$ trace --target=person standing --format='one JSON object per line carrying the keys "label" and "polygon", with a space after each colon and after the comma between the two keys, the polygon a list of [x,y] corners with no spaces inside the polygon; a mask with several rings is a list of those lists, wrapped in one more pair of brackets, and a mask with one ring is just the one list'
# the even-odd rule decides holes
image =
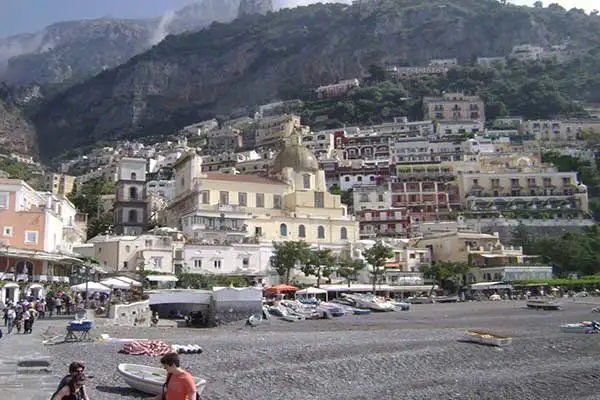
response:
{"label": "person standing", "polygon": [[49,318],[52,318],[54,310],[55,310],[55,304],[54,297],[50,296],[49,296],[46,301],[46,310],[47,308]]}
{"label": "person standing", "polygon": [[6,310],[7,312],[7,332],[9,335],[12,334],[12,331],[14,323],[16,317],[16,313],[14,309],[15,308],[11,306]]}
{"label": "person standing", "polygon": [[36,309],[37,313],[38,314],[40,319],[45,319],[45,309],[46,305],[44,300],[43,299],[39,299],[36,305]]}
{"label": "person standing", "polygon": [[56,316],[61,315],[62,307],[62,299],[60,296],[56,298],[55,302],[55,306]]}
{"label": "person standing", "polygon": [[23,327],[23,333],[26,334],[29,332],[30,320],[31,315],[29,309],[25,307],[22,315]]}
{"label": "person standing", "polygon": [[167,371],[167,377],[164,385],[163,386],[162,396],[157,396],[154,400],[196,400],[196,387],[193,376],[182,368],[181,369],[179,355],[175,353],[169,353],[162,357],[160,361],[162,365]]}

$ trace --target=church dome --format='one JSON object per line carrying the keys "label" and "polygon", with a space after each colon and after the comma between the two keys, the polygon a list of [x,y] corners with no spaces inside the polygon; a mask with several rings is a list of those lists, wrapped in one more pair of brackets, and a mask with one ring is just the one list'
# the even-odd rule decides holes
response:
{"label": "church dome", "polygon": [[291,168],[296,172],[317,172],[319,169],[319,164],[317,159],[313,153],[303,145],[294,143],[286,145],[280,152],[275,159],[273,163],[272,170],[273,173],[281,173],[284,168]]}

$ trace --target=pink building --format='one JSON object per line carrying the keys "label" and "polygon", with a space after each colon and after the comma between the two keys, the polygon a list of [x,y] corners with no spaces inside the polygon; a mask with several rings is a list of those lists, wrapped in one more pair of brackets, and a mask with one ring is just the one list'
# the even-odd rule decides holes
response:
{"label": "pink building", "polygon": [[478,121],[485,122],[484,104],[479,96],[470,96],[459,93],[444,93],[439,97],[425,97],[423,100],[425,119],[441,121]]}

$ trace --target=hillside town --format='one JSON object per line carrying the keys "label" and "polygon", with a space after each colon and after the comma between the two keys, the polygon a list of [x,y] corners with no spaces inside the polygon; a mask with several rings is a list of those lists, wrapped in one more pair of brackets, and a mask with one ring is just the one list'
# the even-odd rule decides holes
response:
{"label": "hillside town", "polygon": [[[262,105],[254,117],[242,117],[226,121],[208,120],[184,127],[167,140],[152,144],[132,141],[97,148],[62,162],[57,171],[37,174],[29,182],[5,178],[0,181],[1,250],[4,281],[74,283],[73,271],[84,259],[96,262],[95,274],[145,276],[152,282],[176,282],[182,273],[243,278],[256,285],[269,286],[285,280],[272,265],[277,243],[302,240],[313,249],[330,249],[336,256],[365,261],[363,252],[378,241],[392,249],[377,281],[407,295],[427,292],[433,281],[423,275],[423,269],[437,262],[469,263],[468,285],[553,278],[552,266],[524,250],[510,238],[516,226],[524,226],[532,232],[580,231],[595,224],[588,205],[588,189],[575,171],[563,172],[542,160],[542,153],[552,151],[585,159],[595,157],[587,138],[600,131],[599,119],[551,120],[524,120],[516,116],[486,121],[484,101],[476,95],[445,93],[423,99],[424,121],[412,121],[402,118],[374,126],[348,126],[316,131],[302,124],[300,116],[280,112],[281,103]],[[100,195],[96,216],[110,216],[106,227],[90,232],[89,216],[72,203],[91,182],[111,184],[111,193]],[[334,273],[327,276],[308,276],[296,267],[286,283],[313,285],[367,284],[372,281],[374,266],[368,266],[351,279]],[[314,89],[320,95],[337,95],[360,83],[357,79]],[[11,293],[2,290],[2,301]]]}

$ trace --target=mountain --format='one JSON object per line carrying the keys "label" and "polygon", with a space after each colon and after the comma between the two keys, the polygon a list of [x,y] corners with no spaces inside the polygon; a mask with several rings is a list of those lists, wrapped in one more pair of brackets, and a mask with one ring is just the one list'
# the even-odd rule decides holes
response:
{"label": "mountain", "polygon": [[5,154],[13,152],[22,154],[37,155],[37,139],[34,127],[29,123],[15,103],[15,99],[12,92],[4,85],[0,85],[0,152]]}
{"label": "mountain", "polygon": [[273,0],[241,0],[239,7],[238,16],[252,15],[257,14],[265,14],[270,11],[274,11]]}
{"label": "mountain", "polygon": [[572,51],[581,52],[600,47],[600,18],[574,10],[567,12],[563,9],[518,7],[491,0],[423,0],[417,4],[409,0],[365,0],[352,6],[332,4],[286,9],[263,16],[247,16],[226,24],[216,23],[201,31],[168,37],[158,45],[112,70],[105,71],[85,82],[72,87],[42,106],[33,117],[38,130],[40,146],[46,156],[52,156],[63,150],[63,142],[74,146],[87,146],[97,141],[169,133],[187,124],[236,108],[284,98],[290,93],[343,79],[363,76],[372,64],[422,64],[433,58],[457,58],[464,63],[475,58],[508,55],[513,45],[527,43],[546,46],[568,42]]}
{"label": "mountain", "polygon": [[191,30],[201,29],[214,21],[225,22],[232,21],[237,15],[241,0],[202,0],[178,10],[153,19],[105,19],[62,22],[51,25],[38,32],[18,35],[0,39],[0,79],[13,86],[19,86],[36,84],[44,86],[58,84],[63,87],[88,78],[102,71],[124,63],[130,58],[158,43],[170,34],[176,34]]}

